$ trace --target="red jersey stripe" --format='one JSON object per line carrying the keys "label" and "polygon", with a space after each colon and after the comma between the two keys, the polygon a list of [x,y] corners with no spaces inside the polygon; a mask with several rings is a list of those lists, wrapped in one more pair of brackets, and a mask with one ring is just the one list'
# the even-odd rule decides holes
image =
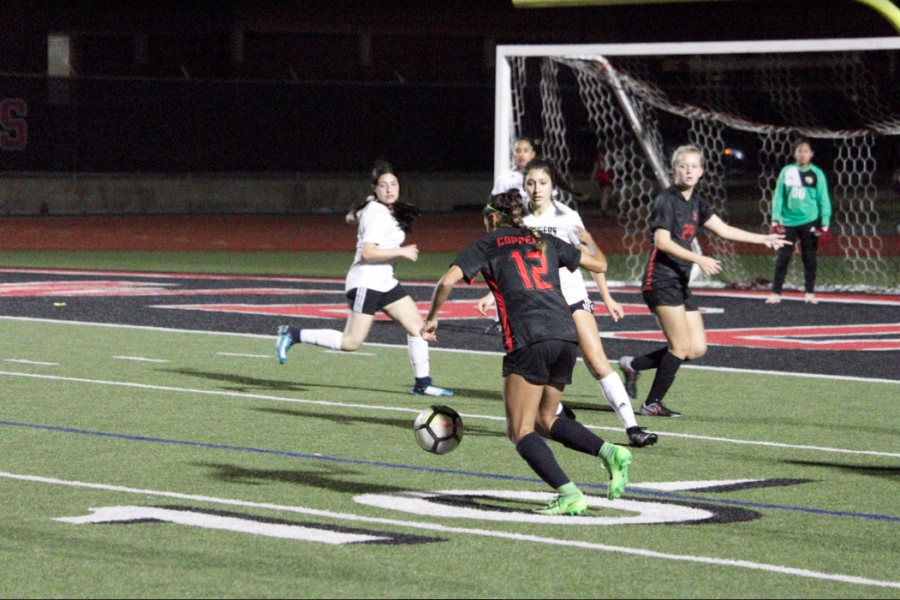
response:
{"label": "red jersey stripe", "polygon": [[513,342],[509,325],[507,309],[504,299],[495,281],[485,277],[486,282],[493,293],[495,298],[499,319],[503,330],[504,340],[504,346],[507,353],[512,352],[513,348]]}

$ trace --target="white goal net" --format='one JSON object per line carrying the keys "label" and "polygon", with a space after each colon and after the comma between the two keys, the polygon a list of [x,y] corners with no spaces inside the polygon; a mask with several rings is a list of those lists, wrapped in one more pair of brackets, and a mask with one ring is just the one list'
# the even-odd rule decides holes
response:
{"label": "white goal net", "polygon": [[[563,174],[589,192],[588,175],[598,159],[612,184],[611,206],[615,207],[625,261],[625,280],[638,281],[651,244],[648,222],[654,197],[670,182],[669,158],[673,149],[688,142],[703,148],[707,168],[700,186],[718,214],[728,223],[750,230],[765,231],[771,219],[771,200],[779,170],[793,161],[790,148],[797,139],[809,138],[815,154],[813,162],[825,171],[833,207],[831,243],[820,247],[817,289],[891,291],[900,290],[900,193],[892,176],[900,165],[900,38],[635,45],[498,46],[497,57],[495,144],[495,175],[509,169],[512,141],[520,135],[539,140],[542,155],[555,161]],[[710,234],[700,237],[701,250],[722,260],[724,271],[712,281],[701,277],[695,284],[762,286],[773,276],[774,253],[760,246],[730,243]],[[799,257],[792,261],[786,288],[799,289],[803,276]]]}

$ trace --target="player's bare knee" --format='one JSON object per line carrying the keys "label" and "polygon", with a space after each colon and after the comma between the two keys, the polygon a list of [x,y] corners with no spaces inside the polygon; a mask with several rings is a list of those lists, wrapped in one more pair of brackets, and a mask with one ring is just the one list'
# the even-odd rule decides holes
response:
{"label": "player's bare knee", "polygon": [[673,355],[684,360],[690,356],[691,352],[691,344],[671,344],[668,351]]}
{"label": "player's bare knee", "polygon": [[345,336],[342,341],[341,350],[345,352],[354,352],[360,349],[362,345],[362,340],[355,339],[349,338]]}
{"label": "player's bare knee", "polygon": [[690,352],[687,356],[687,360],[695,360],[703,357],[707,352],[707,344],[701,345],[696,345],[692,347]]}

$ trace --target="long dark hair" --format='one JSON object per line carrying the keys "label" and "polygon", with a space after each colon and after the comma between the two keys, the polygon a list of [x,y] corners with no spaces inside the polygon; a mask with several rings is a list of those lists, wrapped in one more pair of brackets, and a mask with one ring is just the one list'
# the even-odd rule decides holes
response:
{"label": "long dark hair", "polygon": [[483,217],[487,219],[493,214],[499,219],[498,226],[505,226],[528,230],[535,239],[535,249],[542,253],[546,247],[546,242],[535,228],[526,226],[523,221],[525,214],[521,193],[518,189],[512,189],[502,193],[492,195],[482,212]]}
{"label": "long dark hair", "polygon": [[[349,211],[357,215],[372,201],[377,201],[377,197],[374,193],[380,177],[386,174],[392,174],[399,179],[399,177],[389,162],[382,160],[375,162],[371,172],[371,188],[373,193],[366,197],[365,199],[354,202]],[[408,235],[411,231],[412,222],[421,214],[418,208],[411,204],[398,200],[388,207],[401,229]]]}
{"label": "long dark hair", "polygon": [[[585,195],[575,191],[573,186],[561,172],[557,168],[554,162],[548,159],[538,157],[528,163],[525,167],[524,173],[527,180],[527,172],[537,169],[546,171],[550,176],[554,189],[562,190],[570,194],[578,201],[582,201]],[[530,208],[533,209],[530,202],[529,203]],[[524,180],[522,185],[525,186]]]}

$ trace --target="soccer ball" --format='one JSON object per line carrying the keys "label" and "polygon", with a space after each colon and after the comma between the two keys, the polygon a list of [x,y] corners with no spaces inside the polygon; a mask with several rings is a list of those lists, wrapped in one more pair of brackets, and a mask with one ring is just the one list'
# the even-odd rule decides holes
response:
{"label": "soccer ball", "polygon": [[422,411],[417,417],[413,426],[416,439],[422,449],[440,455],[449,453],[457,447],[461,441],[464,431],[464,427],[460,415],[452,408],[442,405],[434,405]]}

